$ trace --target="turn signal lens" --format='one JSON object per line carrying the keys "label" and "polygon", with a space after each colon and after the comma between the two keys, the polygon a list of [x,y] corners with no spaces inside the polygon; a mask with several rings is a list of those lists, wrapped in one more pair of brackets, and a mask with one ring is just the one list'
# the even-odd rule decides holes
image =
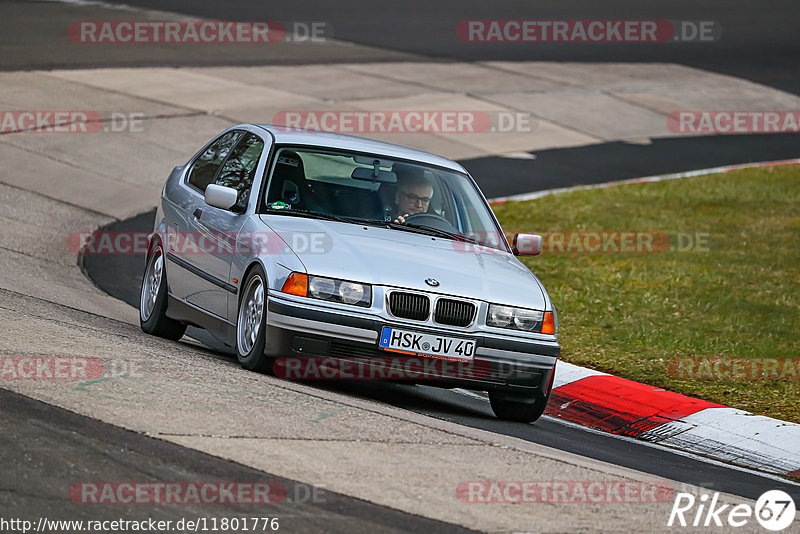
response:
{"label": "turn signal lens", "polygon": [[305,274],[294,272],[288,277],[281,290],[281,292],[306,297],[308,289],[308,276]]}
{"label": "turn signal lens", "polygon": [[551,334],[551,335],[555,334],[555,321],[553,312],[545,312],[544,315],[541,333],[544,334]]}

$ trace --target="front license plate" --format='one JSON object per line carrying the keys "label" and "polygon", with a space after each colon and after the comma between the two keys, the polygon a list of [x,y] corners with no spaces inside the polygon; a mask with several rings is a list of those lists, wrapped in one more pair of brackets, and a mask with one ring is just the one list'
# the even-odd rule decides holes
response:
{"label": "front license plate", "polygon": [[473,359],[475,347],[475,341],[445,336],[440,336],[393,328],[386,326],[382,328],[379,346],[386,350],[419,355],[460,360],[469,360]]}

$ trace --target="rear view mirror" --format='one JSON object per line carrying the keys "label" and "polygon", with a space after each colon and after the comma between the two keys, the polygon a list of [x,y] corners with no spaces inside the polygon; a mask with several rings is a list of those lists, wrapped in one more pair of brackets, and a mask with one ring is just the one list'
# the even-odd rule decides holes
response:
{"label": "rear view mirror", "polygon": [[542,235],[519,233],[514,235],[512,249],[513,254],[519,256],[535,256],[541,253],[542,247]]}
{"label": "rear view mirror", "polygon": [[376,167],[373,169],[363,167],[355,168],[350,177],[357,180],[386,183],[397,183],[397,178],[395,173],[390,171],[381,170]]}
{"label": "rear view mirror", "polygon": [[355,162],[364,165],[373,165],[378,161],[379,166],[386,168],[391,168],[394,163],[390,160],[383,160],[370,156],[358,155],[354,155],[353,158]]}
{"label": "rear view mirror", "polygon": [[204,198],[207,205],[214,207],[227,210],[236,204],[238,196],[238,190],[229,187],[213,184],[209,184],[206,189]]}

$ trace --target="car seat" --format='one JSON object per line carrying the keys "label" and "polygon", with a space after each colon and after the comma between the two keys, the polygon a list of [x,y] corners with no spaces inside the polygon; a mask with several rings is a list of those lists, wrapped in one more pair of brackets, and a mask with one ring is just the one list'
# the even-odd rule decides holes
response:
{"label": "car seat", "polygon": [[283,150],[278,156],[273,175],[267,200],[267,204],[280,201],[289,204],[292,208],[303,209],[313,209],[308,206],[313,204],[312,199],[314,195],[312,186],[306,178],[302,159],[296,152]]}

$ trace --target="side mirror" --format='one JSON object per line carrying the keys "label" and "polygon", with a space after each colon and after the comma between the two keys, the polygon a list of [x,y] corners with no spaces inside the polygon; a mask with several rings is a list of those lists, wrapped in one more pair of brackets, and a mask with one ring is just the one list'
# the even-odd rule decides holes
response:
{"label": "side mirror", "polygon": [[213,184],[209,184],[206,189],[204,199],[206,204],[213,207],[228,210],[236,204],[238,196],[238,190],[229,187]]}
{"label": "side mirror", "polygon": [[542,236],[535,234],[527,234],[519,233],[514,235],[512,249],[513,254],[517,256],[535,256],[541,253],[542,249]]}

